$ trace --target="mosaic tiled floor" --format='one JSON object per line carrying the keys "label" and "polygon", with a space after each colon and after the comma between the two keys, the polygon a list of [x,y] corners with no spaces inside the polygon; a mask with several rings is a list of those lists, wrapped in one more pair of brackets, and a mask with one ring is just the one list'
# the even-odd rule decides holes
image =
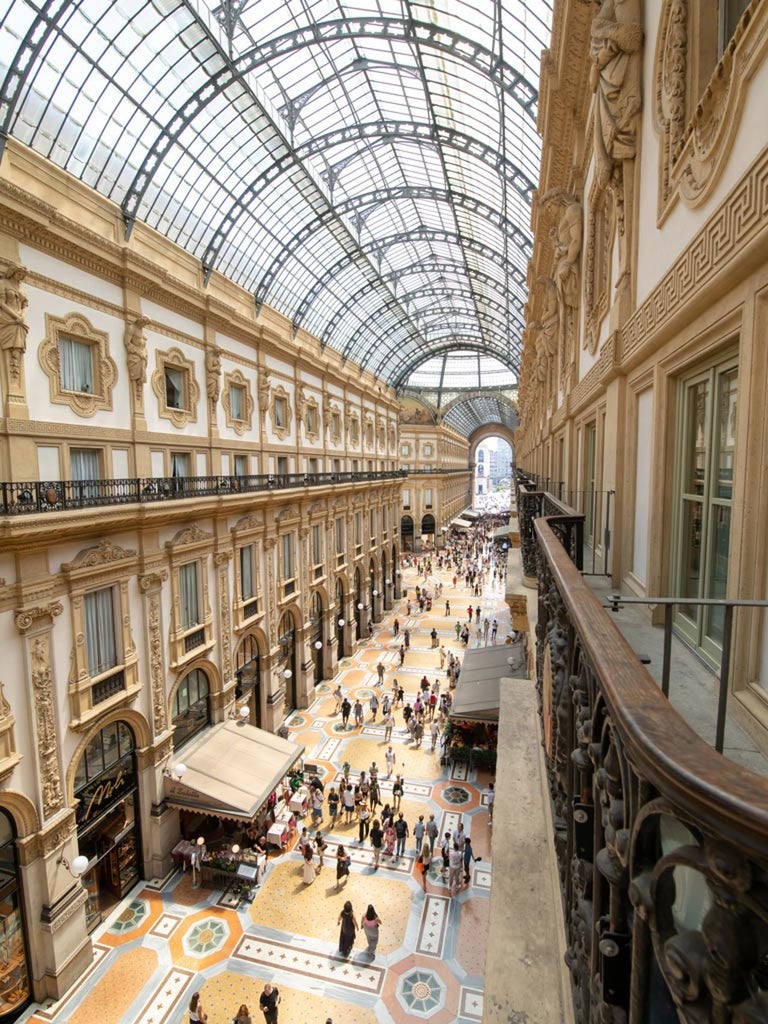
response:
{"label": "mosaic tiled floor", "polygon": [[[483,975],[492,873],[490,830],[482,793],[490,778],[458,766],[454,778],[439,764],[439,749],[432,754],[428,737],[421,749],[413,749],[398,708],[392,742],[406,787],[401,808],[412,827],[420,814],[435,814],[442,834],[463,821],[477,857],[469,885],[453,898],[439,874],[440,860],[432,864],[425,892],[416,876],[414,840],[409,839],[402,860],[384,859],[376,872],[369,843],[359,844],[357,824],[322,825],[329,843],[324,867],[310,886],[303,885],[300,855],[294,850],[271,858],[264,880],[252,905],[228,907],[219,890],[193,887],[189,874],[174,874],[159,892],[141,883],[94,936],[95,956],[92,968],[58,1005],[32,1009],[23,1019],[33,1024],[168,1024],[186,1021],[190,993],[200,990],[209,1024],[228,1024],[243,1002],[250,1007],[254,1021],[262,1020],[257,999],[268,979],[281,991],[280,1024],[322,1024],[329,1016],[335,1024],[390,1024],[413,1019],[478,1024],[483,1014]],[[385,692],[397,677],[412,700],[423,673],[447,686],[428,633],[436,626],[444,647],[464,657],[455,637],[454,622],[466,620],[466,605],[478,603],[461,584],[452,588],[448,572],[440,574],[446,588],[432,613],[406,616],[404,599],[382,619],[372,638],[341,662],[336,678],[353,701],[358,695],[366,707],[364,728],[341,730],[329,684],[320,685],[314,705],[288,718],[291,735],[307,746],[306,760],[317,764],[326,782],[337,780],[346,761],[352,778],[376,760],[381,772],[383,803],[389,801],[393,779],[386,779],[384,725],[372,721],[367,705],[378,661],[386,663]],[[371,960],[359,935],[349,960],[338,954],[338,914],[348,898],[358,919],[372,902],[383,922],[375,960]],[[509,631],[509,615],[501,585],[488,585],[481,601],[482,615],[498,618],[500,639]],[[352,871],[341,892],[336,887],[334,851],[339,841],[350,847]],[[392,627],[395,616],[411,630],[411,648],[400,667]],[[412,598],[419,580],[409,567],[402,576]],[[442,616],[446,596],[456,615]]]}

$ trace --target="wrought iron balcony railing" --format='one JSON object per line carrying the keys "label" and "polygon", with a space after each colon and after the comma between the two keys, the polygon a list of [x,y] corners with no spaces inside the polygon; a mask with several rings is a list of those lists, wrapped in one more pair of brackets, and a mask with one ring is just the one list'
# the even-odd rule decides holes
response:
{"label": "wrought iron balcony railing", "polygon": [[144,504],[186,499],[309,487],[323,487],[366,481],[370,482],[406,478],[407,472],[400,470],[393,471],[291,474],[272,474],[229,476],[141,478],[75,481],[8,482],[0,484],[0,514],[10,516],[139,503]]}
{"label": "wrought iron balcony railing", "polygon": [[645,669],[575,565],[568,548],[576,527],[541,516],[532,521],[539,600],[537,636],[537,684],[567,936],[566,961],[571,973],[576,1019],[581,1024],[611,1021],[632,1024],[755,1024],[768,1018],[768,780],[724,758],[693,732]]}

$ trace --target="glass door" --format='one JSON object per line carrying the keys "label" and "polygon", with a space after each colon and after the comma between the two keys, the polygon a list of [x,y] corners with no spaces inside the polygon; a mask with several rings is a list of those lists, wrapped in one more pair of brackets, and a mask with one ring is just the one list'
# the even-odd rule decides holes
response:
{"label": "glass door", "polygon": [[[676,595],[689,598],[724,598],[726,593],[735,448],[735,433],[738,387],[738,367],[734,359],[697,375],[683,382],[679,437],[679,476],[680,484],[677,526],[677,551],[674,586]],[[676,629],[711,662],[719,665],[724,615],[722,608],[709,608],[685,603],[678,606],[675,618]]]}

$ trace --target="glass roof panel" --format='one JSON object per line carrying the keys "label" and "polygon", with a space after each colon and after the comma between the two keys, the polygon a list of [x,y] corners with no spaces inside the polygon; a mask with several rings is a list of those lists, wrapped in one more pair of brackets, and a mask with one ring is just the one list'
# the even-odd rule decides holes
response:
{"label": "glass roof panel", "polygon": [[530,252],[530,202],[539,164],[536,110],[540,55],[548,43],[551,4],[543,0],[232,0],[136,0],[132,3],[79,0],[37,7],[26,0],[0,0],[0,143],[8,135],[30,146],[121,205],[128,226],[139,217],[199,258],[207,271],[218,270],[325,341],[398,385],[437,348],[444,374],[462,346],[499,353],[511,373],[517,370],[526,267]]}

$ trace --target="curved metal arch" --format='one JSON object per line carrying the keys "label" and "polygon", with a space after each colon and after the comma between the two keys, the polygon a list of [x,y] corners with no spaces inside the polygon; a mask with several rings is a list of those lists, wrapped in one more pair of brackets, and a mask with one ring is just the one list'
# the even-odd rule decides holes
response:
{"label": "curved metal arch", "polygon": [[[510,348],[506,338],[501,339],[501,343],[497,346],[482,338],[450,332],[443,336],[444,340],[439,337],[421,346],[417,365],[449,351],[475,351],[483,355],[495,357],[514,372],[518,374],[517,364],[510,362]],[[386,358],[392,354],[391,350],[381,353],[381,358],[377,364],[371,363],[371,372],[378,376]],[[381,350],[381,345],[375,343],[364,352],[362,366],[366,366],[368,357],[373,353]],[[398,358],[402,357],[402,349],[397,349]],[[518,358],[521,352],[515,351]]]}
{"label": "curved metal arch", "polygon": [[[503,160],[493,148],[462,132],[443,127],[435,127],[425,122],[376,121],[347,126],[314,138],[293,150],[280,156],[236,197],[223,215],[219,226],[213,233],[202,259],[206,273],[210,274],[226,239],[233,229],[241,215],[250,212],[252,202],[264,186],[271,183],[290,166],[333,146],[349,141],[378,139],[388,142],[392,139],[419,145],[428,142],[438,147],[444,145],[470,154],[497,172],[502,167],[510,173],[507,177],[511,186],[515,189],[526,204],[530,206],[535,185],[511,160]],[[256,289],[257,302],[262,301],[266,294],[260,281]]]}
{"label": "curved metal arch", "polygon": [[[169,151],[208,103],[219,96],[236,81],[274,58],[303,47],[322,44],[334,39],[361,37],[380,39],[388,37],[421,43],[453,53],[473,65],[473,53],[488,55],[488,66],[478,68],[517,100],[535,127],[538,92],[522,75],[488,50],[457,33],[410,19],[362,18],[318,23],[282,36],[247,52],[235,60],[226,61],[187,101],[160,132],[154,145],[149,147],[126,192],[121,205],[124,218],[130,223],[135,219],[156,169],[160,167]],[[464,51],[446,43],[451,40],[464,47]],[[320,28],[328,33],[324,37],[320,32]],[[399,26],[399,32],[390,31]]]}
{"label": "curved metal arch", "polygon": [[503,393],[502,389],[495,388],[487,389],[478,389],[474,388],[457,396],[449,401],[444,406],[440,405],[440,412],[443,417],[453,408],[460,405],[465,402],[476,399],[491,400],[497,401],[501,404],[509,406],[517,413],[517,407],[513,400]]}
{"label": "curved metal arch", "polygon": [[[396,268],[380,274],[382,281],[396,281],[400,278],[409,276],[414,273],[440,273],[451,272],[458,268],[465,274],[467,273],[464,261],[435,257],[434,259],[425,261],[416,261],[403,267]],[[471,279],[494,289],[500,289],[503,285],[500,279],[475,268],[470,268],[469,275]]]}
{"label": "curved metal arch", "polygon": [[401,304],[405,304],[419,297],[423,296],[440,298],[447,294],[467,297],[488,307],[505,318],[508,312],[506,304],[484,294],[475,292],[470,287],[459,285],[452,285],[442,289],[429,285],[422,288],[415,289],[403,295],[397,295],[398,300]]}
{"label": "curved metal arch", "polygon": [[[329,208],[299,230],[285,243],[265,272],[260,283],[266,294],[282,268],[298,247],[315,231],[321,228],[338,214],[344,216],[358,213],[365,208],[380,205],[390,201],[427,199],[449,203],[477,214],[505,233],[527,261],[532,254],[531,239],[515,224],[497,210],[473,196],[428,186],[404,186],[393,188],[382,188],[356,196],[352,196]],[[203,259],[207,283],[220,252],[221,244],[213,254],[209,265],[208,254],[211,242]]]}
{"label": "curved metal arch", "polygon": [[[408,232],[404,232],[381,239],[377,239],[366,246],[360,246],[361,252],[379,255],[393,245],[416,241],[441,242],[452,242],[488,259],[498,259],[499,254],[495,249],[473,239],[466,238],[458,232],[441,231],[424,227],[420,227]],[[328,344],[328,336],[344,316],[351,305],[359,298],[360,290],[344,303],[325,327],[320,339],[323,346]],[[514,308],[522,314],[523,304],[517,300]],[[344,358],[349,358],[350,350],[348,342],[343,353]],[[521,314],[517,319],[522,329],[523,322]],[[519,283],[524,287],[526,278],[522,277]],[[266,296],[260,296],[256,301],[265,301]],[[513,277],[517,268],[510,268]]]}
{"label": "curved metal arch", "polygon": [[[24,39],[14,55],[0,89],[0,110],[4,110],[4,115],[0,124],[0,158],[3,154],[6,140],[11,132],[11,124],[15,117],[17,102],[30,75],[36,66],[40,53],[46,45],[51,34],[58,29],[58,22],[62,15],[71,12],[71,3],[66,0],[47,0],[41,6]],[[46,26],[40,31],[41,22]]]}
{"label": "curved metal arch", "polygon": [[398,374],[389,380],[390,385],[398,392],[404,387],[407,377],[423,363],[439,355],[453,351],[460,347],[462,351],[472,351],[482,355],[494,355],[514,373],[519,374],[519,364],[511,361],[508,353],[501,355],[496,352],[490,352],[487,347],[473,340],[468,340],[460,345],[455,344],[455,338],[453,343],[448,342],[428,351],[423,350],[413,359],[400,366]]}

